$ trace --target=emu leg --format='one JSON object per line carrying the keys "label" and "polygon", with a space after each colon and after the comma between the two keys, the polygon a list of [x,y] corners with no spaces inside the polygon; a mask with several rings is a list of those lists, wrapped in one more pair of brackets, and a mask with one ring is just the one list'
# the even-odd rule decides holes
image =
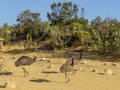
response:
{"label": "emu leg", "polygon": [[68,72],[65,72],[65,76],[66,82],[67,84],[70,80],[70,78],[68,74],[66,73]]}
{"label": "emu leg", "polygon": [[25,71],[27,70],[23,67],[20,68],[22,68],[24,73],[24,77],[27,77],[25,76],[29,75],[28,71]]}
{"label": "emu leg", "polygon": [[72,74],[74,75],[76,73],[75,69],[72,69]]}

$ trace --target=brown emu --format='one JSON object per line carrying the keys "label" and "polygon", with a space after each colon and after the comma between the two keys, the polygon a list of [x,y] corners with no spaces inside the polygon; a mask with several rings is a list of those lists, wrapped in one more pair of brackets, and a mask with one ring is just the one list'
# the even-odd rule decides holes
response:
{"label": "brown emu", "polygon": [[74,58],[71,59],[73,60],[69,60],[69,62],[64,63],[60,68],[60,72],[63,73],[65,73],[66,82],[67,84],[70,80],[70,77],[68,76],[68,72],[73,72],[74,75]]}
{"label": "brown emu", "polygon": [[37,55],[36,52],[34,58],[31,58],[27,56],[23,56],[18,59],[15,63],[16,68],[17,67],[21,66],[21,68],[22,68],[24,72],[24,74],[25,78],[28,74],[29,76],[28,70],[27,72],[24,66],[28,65],[28,66],[35,62],[37,58]]}

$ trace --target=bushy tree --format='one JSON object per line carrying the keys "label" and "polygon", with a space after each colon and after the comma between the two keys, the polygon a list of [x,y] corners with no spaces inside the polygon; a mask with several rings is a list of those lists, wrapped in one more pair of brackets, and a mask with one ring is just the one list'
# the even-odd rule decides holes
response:
{"label": "bushy tree", "polygon": [[119,44],[120,40],[120,23],[119,21],[115,19],[107,18],[105,20],[101,20],[97,18],[98,19],[95,19],[92,23],[92,25],[94,29],[90,32],[92,32],[91,36],[92,34],[92,39],[91,41],[94,48],[94,50],[98,51],[99,53],[105,55],[112,56],[118,58],[116,57],[120,57],[120,51],[119,53],[120,49],[120,42]]}
{"label": "bushy tree", "polygon": [[3,25],[0,29],[0,37],[4,38],[5,42],[4,40],[5,44],[7,44],[11,43],[11,32],[12,32],[14,27],[12,26],[10,26],[6,23],[4,24]]}
{"label": "bushy tree", "polygon": [[86,19],[76,18],[78,19],[74,18],[76,19],[71,19],[71,20],[66,22],[66,24],[62,25],[58,24],[60,25],[53,26],[49,26],[48,31],[49,37],[49,41],[48,39],[47,43],[49,47],[49,48],[53,49],[57,48],[61,48],[74,46],[78,46],[88,44],[90,41],[90,37],[91,39],[88,27],[88,21]]}
{"label": "bushy tree", "polygon": [[29,11],[31,10],[26,10],[24,11],[18,15],[17,19],[17,23],[18,22],[20,23],[16,26],[19,27],[22,31],[19,32],[23,33],[23,37],[26,38],[27,34],[31,34],[31,35],[33,39],[39,36],[39,31],[41,26],[40,23],[40,17],[39,19],[40,13],[34,12]]}
{"label": "bushy tree", "polygon": [[48,11],[47,16],[48,20],[52,23],[50,24],[55,24],[56,25],[57,24],[66,22],[66,21],[71,19],[77,17],[78,9],[77,5],[72,3],[73,2],[65,2],[63,3],[59,2],[57,3],[53,3],[51,6],[52,11],[50,14]]}

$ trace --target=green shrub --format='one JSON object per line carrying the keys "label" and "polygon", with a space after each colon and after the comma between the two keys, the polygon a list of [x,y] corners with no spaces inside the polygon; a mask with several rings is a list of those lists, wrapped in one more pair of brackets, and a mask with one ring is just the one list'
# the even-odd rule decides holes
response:
{"label": "green shrub", "polygon": [[48,28],[49,37],[46,42],[48,48],[51,49],[60,48],[64,47],[65,43],[64,45],[64,42],[62,38],[64,38],[64,34],[63,31],[59,30],[58,26],[52,26]]}
{"label": "green shrub", "polygon": [[76,46],[85,45],[85,44],[90,42],[90,37],[91,39],[90,34],[90,33],[86,31],[80,30],[78,31],[73,32],[72,36],[72,40],[74,45],[76,44]]}
{"label": "green shrub", "polygon": [[110,56],[114,57],[115,59],[120,58],[120,27],[119,23],[115,24],[115,23],[110,22],[108,23],[104,23],[103,25],[99,26],[98,30],[92,30],[91,33],[91,39],[92,37],[91,44],[92,46],[94,51],[98,51],[99,53],[103,55]]}
{"label": "green shrub", "polygon": [[29,34],[27,34],[26,39],[24,42],[24,46],[26,50],[27,49],[33,48],[31,46],[33,45],[32,36]]}

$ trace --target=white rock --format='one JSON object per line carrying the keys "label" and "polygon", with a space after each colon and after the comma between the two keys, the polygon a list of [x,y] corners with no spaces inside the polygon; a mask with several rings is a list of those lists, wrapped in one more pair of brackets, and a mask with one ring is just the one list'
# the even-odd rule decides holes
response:
{"label": "white rock", "polygon": [[104,72],[105,70],[105,74],[110,75],[112,75],[112,70],[110,69],[105,69]]}
{"label": "white rock", "polygon": [[51,64],[47,67],[50,68],[54,68],[54,66],[55,65]]}
{"label": "white rock", "polygon": [[16,85],[13,78],[9,78],[5,81],[5,85],[4,83],[3,88],[16,88]]}
{"label": "white rock", "polygon": [[46,58],[42,58],[39,60],[44,61],[46,60]]}

